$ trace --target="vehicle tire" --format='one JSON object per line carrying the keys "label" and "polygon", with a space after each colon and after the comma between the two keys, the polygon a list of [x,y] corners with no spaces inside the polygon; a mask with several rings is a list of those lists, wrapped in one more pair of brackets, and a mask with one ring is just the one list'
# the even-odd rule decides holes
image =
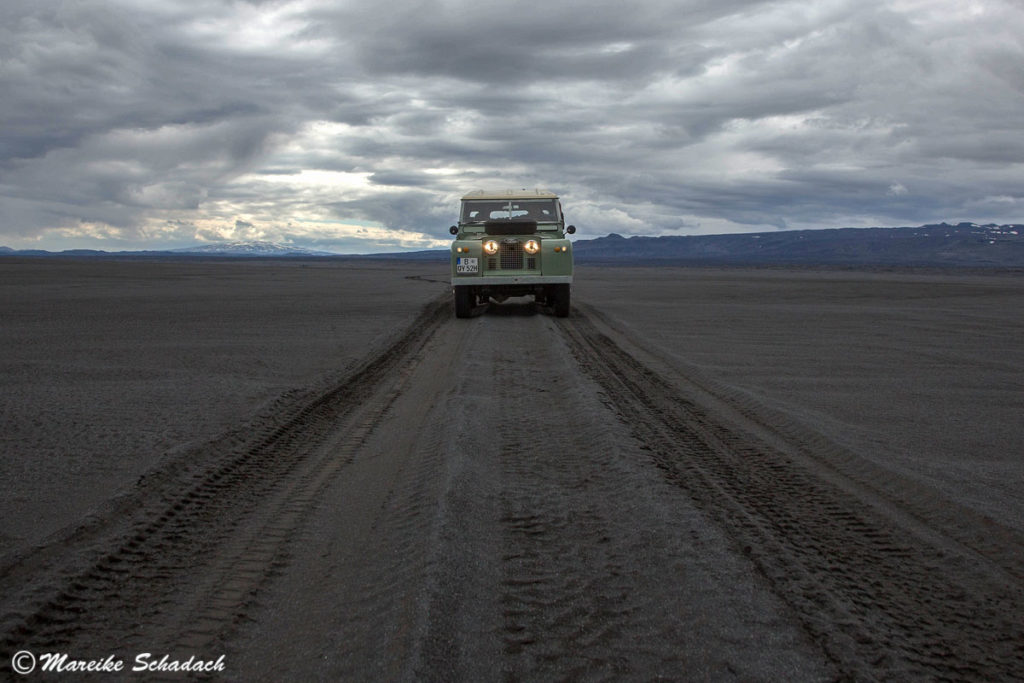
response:
{"label": "vehicle tire", "polygon": [[475,297],[472,292],[471,287],[467,286],[453,286],[455,314],[459,318],[467,318],[471,317]]}
{"label": "vehicle tire", "polygon": [[549,303],[553,308],[554,312],[557,317],[568,317],[570,313],[570,284],[557,284],[551,286],[549,297]]}

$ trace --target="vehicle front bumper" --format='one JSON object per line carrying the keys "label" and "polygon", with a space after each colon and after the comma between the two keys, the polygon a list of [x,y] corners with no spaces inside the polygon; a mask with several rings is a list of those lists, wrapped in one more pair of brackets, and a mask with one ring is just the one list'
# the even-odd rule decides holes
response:
{"label": "vehicle front bumper", "polygon": [[469,275],[452,277],[452,286],[489,286],[512,285],[555,284],[572,284],[573,275],[507,275],[477,276]]}

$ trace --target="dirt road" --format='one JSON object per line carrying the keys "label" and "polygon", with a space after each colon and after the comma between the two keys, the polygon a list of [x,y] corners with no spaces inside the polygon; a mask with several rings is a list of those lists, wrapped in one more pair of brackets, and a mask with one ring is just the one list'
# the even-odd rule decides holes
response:
{"label": "dirt road", "polygon": [[898,477],[767,415],[698,378],[667,374],[639,340],[584,302],[568,320],[555,319],[527,305],[508,304],[468,321],[454,320],[445,296],[327,392],[295,396],[276,416],[193,450],[149,475],[82,527],[18,559],[0,574],[2,652],[60,650],[81,658],[148,651],[226,659],[225,680],[654,678],[795,680],[864,679],[1008,679],[1024,677],[1024,539],[1015,531],[949,502],[919,482]]}

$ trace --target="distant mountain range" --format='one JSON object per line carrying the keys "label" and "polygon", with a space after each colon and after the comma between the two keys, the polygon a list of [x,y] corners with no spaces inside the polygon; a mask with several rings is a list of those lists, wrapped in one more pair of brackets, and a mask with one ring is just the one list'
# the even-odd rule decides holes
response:
{"label": "distant mountain range", "polygon": [[230,242],[214,243],[185,248],[166,250],[151,250],[110,252],[101,250],[77,249],[54,252],[42,250],[15,250],[8,247],[0,247],[0,255],[39,256],[104,257],[130,256],[145,257],[164,257],[177,255],[192,256],[241,257],[309,257],[340,256],[331,252],[306,249],[264,241],[236,241]]}
{"label": "distant mountain range", "polygon": [[768,232],[727,235],[647,237],[638,236],[627,238],[614,234],[597,239],[575,242],[573,251],[577,262],[611,263],[618,262],[636,263],[846,265],[887,265],[1024,267],[1024,225],[980,225],[973,223],[946,224],[941,223],[916,227],[886,228],[855,228]]}
{"label": "distant mountain range", "polygon": [[[885,228],[853,228],[770,232],[718,235],[648,237],[638,236],[627,238],[614,234],[594,239],[574,241],[574,256],[578,263],[637,265],[699,264],[742,265],[872,265],[1001,267],[1024,268],[1024,225],[980,225],[973,223],[942,223],[915,227]],[[94,250],[70,250],[59,252],[0,248],[0,256],[65,257],[97,257],[192,258],[215,257],[265,258],[270,257],[381,259],[444,261],[448,259],[448,250],[442,249],[357,256],[302,249],[268,242],[227,242],[167,251],[109,252]]]}

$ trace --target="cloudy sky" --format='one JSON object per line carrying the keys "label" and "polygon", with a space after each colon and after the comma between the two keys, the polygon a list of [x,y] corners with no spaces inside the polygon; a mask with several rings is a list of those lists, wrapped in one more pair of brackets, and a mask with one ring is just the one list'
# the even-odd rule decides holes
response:
{"label": "cloudy sky", "polygon": [[17,248],[164,248],[233,239],[264,239],[346,253],[443,246],[461,194],[476,188],[542,187],[557,191],[581,239],[608,234],[699,234],[809,228],[912,225],[934,221],[1024,222],[1024,9],[1018,0],[824,0],[820,2],[731,0],[501,2],[449,0],[1,0],[0,5],[0,244]]}

